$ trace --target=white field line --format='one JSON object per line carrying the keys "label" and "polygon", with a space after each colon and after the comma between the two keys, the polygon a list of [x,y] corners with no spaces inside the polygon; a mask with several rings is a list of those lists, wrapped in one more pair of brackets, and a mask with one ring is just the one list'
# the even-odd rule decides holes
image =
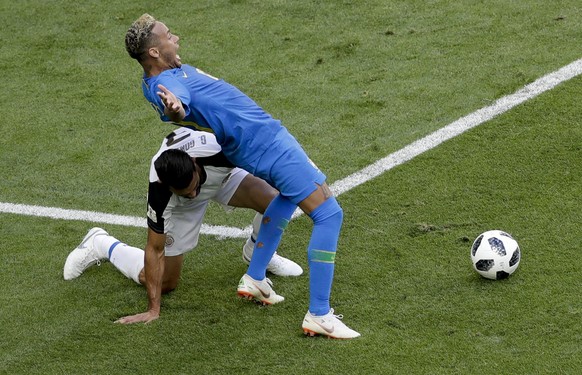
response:
{"label": "white field line", "polygon": [[[556,71],[544,76],[529,84],[512,94],[499,99],[491,105],[478,110],[420,139],[353,174],[332,184],[331,188],[335,195],[340,195],[423,153],[436,147],[442,143],[484,123],[526,101],[534,98],[544,92],[552,89],[559,84],[582,74],[582,58],[567,65]],[[91,211],[85,211],[7,203],[0,202],[0,212],[69,220],[77,220],[97,223],[139,227],[147,226],[145,217],[135,217],[109,214]],[[251,232],[251,227],[240,228],[221,226],[202,225],[201,232],[223,238],[247,238]],[[300,216],[301,212],[297,210],[292,217]]]}
{"label": "white field line", "polygon": [[[33,216],[44,217],[56,219],[84,221],[101,224],[108,224],[147,228],[147,223],[145,217],[138,217],[110,214],[91,211],[86,211],[39,206],[7,203],[0,202],[0,212]],[[251,232],[251,227],[245,229],[223,226],[214,226],[202,224],[201,233],[213,235],[223,238],[247,238]]]}

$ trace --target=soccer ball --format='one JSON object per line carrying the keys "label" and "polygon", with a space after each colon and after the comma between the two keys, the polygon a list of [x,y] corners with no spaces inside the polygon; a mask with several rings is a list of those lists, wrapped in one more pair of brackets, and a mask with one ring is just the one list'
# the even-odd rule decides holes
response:
{"label": "soccer ball", "polygon": [[517,268],[520,262],[521,255],[519,246],[516,240],[508,233],[498,230],[491,230],[483,233],[476,238],[472,246],[470,255],[474,269],[482,276],[486,278],[495,280],[504,279],[510,276]]}

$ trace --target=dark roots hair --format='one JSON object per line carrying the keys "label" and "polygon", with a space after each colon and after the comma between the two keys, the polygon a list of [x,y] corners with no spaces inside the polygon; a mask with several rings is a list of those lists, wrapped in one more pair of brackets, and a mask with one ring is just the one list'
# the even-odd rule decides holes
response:
{"label": "dark roots hair", "polygon": [[131,57],[139,61],[141,61],[143,55],[152,44],[153,41],[152,30],[157,19],[146,13],[144,14],[133,23],[128,30],[125,37],[125,42],[126,50]]}

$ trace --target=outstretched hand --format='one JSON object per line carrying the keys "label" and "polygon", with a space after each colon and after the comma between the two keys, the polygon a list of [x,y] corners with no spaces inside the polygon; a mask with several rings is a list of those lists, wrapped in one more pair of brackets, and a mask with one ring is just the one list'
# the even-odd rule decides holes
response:
{"label": "outstretched hand", "polygon": [[115,321],[115,323],[126,324],[140,323],[144,323],[146,324],[151,322],[159,318],[159,313],[156,313],[151,311],[147,311],[147,312],[129,316],[123,317]]}
{"label": "outstretched hand", "polygon": [[161,84],[159,84],[158,87],[160,91],[157,92],[157,94],[160,98],[165,107],[165,113],[168,117],[172,117],[173,114],[179,114],[183,110],[181,101],[169,90]]}

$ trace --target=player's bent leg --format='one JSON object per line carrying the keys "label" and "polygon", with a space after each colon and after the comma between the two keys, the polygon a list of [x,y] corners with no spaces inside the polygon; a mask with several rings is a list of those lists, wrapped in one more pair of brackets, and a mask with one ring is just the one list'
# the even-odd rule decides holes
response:
{"label": "player's bent leg", "polygon": [[[177,286],[179,282],[180,277],[183,264],[183,255],[177,255],[175,256],[165,256],[164,276],[162,283],[162,293],[165,294],[170,292],[174,290]],[[145,285],[145,273],[143,269],[139,272],[139,279],[140,284]]]}
{"label": "player's bent leg", "polygon": [[116,238],[108,234],[105,230],[95,227],[89,231],[79,246],[70,253],[66,260],[63,273],[65,280],[71,280],[81,275],[86,269],[95,264],[100,265],[102,261],[109,260],[122,274],[140,284],[140,273],[144,267],[144,251],[123,243]]}
{"label": "player's bent leg", "polygon": [[281,195],[278,195],[269,205],[263,217],[257,239],[247,273],[251,277],[256,280],[263,280],[266,276],[266,269],[274,254],[280,242],[283,233],[287,226],[292,215],[296,208],[294,203]]}
{"label": "player's bent leg", "polygon": [[[263,180],[237,168],[229,182],[234,187],[236,184],[236,188],[230,196],[226,194],[216,197],[218,201],[224,204],[224,198],[228,197],[227,205],[232,207],[251,208],[257,212],[253,221],[253,233],[244,245],[242,256],[244,262],[249,264],[251,260],[262,219],[262,215],[274,198],[278,196],[278,191],[276,190]],[[297,276],[301,275],[303,271],[298,264],[275,253],[271,258],[267,267],[267,271],[280,276]],[[222,189],[225,193],[233,188],[227,186]],[[238,180],[239,176],[245,176]]]}
{"label": "player's bent leg", "polygon": [[252,209],[262,214],[266,211],[267,208],[274,198],[278,195],[278,191],[263,180],[250,174],[246,174],[239,184],[227,203],[228,205],[233,207],[248,208]]}
{"label": "player's bent leg", "polygon": [[178,255],[176,256],[166,256],[165,259],[164,275],[162,287],[162,293],[166,293],[170,292],[176,288],[179,282],[180,277],[183,264],[184,255]]}
{"label": "player's bent leg", "polygon": [[279,194],[269,205],[263,217],[253,255],[246,274],[240,279],[237,291],[239,296],[254,300],[264,304],[272,304],[280,302],[285,299],[281,296],[277,295],[272,288],[272,283],[266,276],[266,268],[280,242],[282,234],[286,227],[292,214],[296,208],[295,204]]}
{"label": "player's bent leg", "polygon": [[[268,272],[278,276],[287,277],[299,276],[303,274],[303,270],[301,266],[295,262],[278,254],[278,252],[275,252],[268,264],[266,270]],[[251,236],[245,243],[243,247],[242,256],[243,261],[247,264],[250,264],[256,241],[255,237]]]}
{"label": "player's bent leg", "polygon": [[[124,275],[128,278],[133,280],[137,283],[141,284],[139,277],[140,273],[144,267],[144,250],[130,246],[117,240],[113,237],[109,236],[109,238],[103,238],[107,241],[104,246],[108,248],[108,256],[111,263]],[[109,243],[113,240],[113,243]]]}
{"label": "player's bent leg", "polygon": [[[295,262],[282,256],[281,257],[276,251],[267,266],[267,271],[278,276],[299,276],[303,273],[303,269]],[[253,228],[253,232],[243,247],[242,256],[243,261],[247,264],[249,264],[251,260],[259,230],[263,215],[257,213],[254,218],[252,226]]]}

